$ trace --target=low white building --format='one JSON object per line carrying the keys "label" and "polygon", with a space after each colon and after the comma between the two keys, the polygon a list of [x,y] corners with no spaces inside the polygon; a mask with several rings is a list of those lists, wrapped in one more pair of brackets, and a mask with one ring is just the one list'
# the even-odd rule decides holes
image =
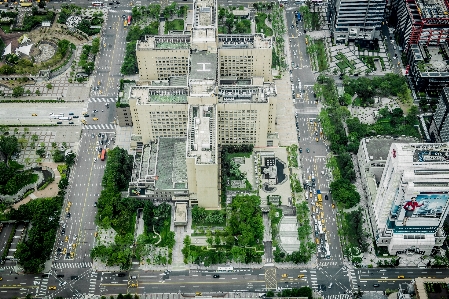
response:
{"label": "low white building", "polygon": [[[377,246],[388,247],[389,254],[394,254],[406,252],[414,252],[429,255],[434,247],[443,245],[445,237],[442,227],[448,213],[449,197],[449,143],[432,144],[412,143],[392,143],[387,158],[372,206],[372,215],[371,220],[376,239]],[[416,200],[421,206],[415,209],[413,214],[404,226],[405,209],[402,207],[415,196]]]}

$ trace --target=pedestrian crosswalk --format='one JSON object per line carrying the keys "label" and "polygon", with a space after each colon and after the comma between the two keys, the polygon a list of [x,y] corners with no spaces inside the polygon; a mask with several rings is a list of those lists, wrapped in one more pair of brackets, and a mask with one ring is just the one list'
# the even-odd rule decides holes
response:
{"label": "pedestrian crosswalk", "polygon": [[47,291],[47,286],[49,278],[47,277],[42,279],[41,283],[37,289],[36,287],[36,297],[44,297],[46,295]]}
{"label": "pedestrian crosswalk", "polygon": [[117,98],[107,97],[99,97],[97,98],[89,98],[88,103],[95,102],[114,103],[117,101]]}
{"label": "pedestrian crosswalk", "polygon": [[353,287],[357,285],[357,278],[355,272],[355,270],[354,269],[350,269],[348,273],[349,273],[350,280],[352,284]]}
{"label": "pedestrian crosswalk", "polygon": [[92,266],[92,262],[75,262],[73,263],[55,263],[53,264],[53,268],[57,269],[70,268],[91,268]]}
{"label": "pedestrian crosswalk", "polygon": [[318,290],[318,285],[317,281],[316,270],[312,270],[310,271],[311,275],[311,280],[312,288],[316,290]]}
{"label": "pedestrian crosswalk", "polygon": [[97,129],[106,130],[114,130],[116,126],[115,124],[88,124],[83,127],[83,129],[88,130],[99,130]]}
{"label": "pedestrian crosswalk", "polygon": [[15,266],[11,266],[13,265],[9,266],[4,266],[0,267],[0,270],[4,271],[5,270],[15,270]]}
{"label": "pedestrian crosswalk", "polygon": [[97,278],[98,273],[97,272],[93,272],[90,274],[89,283],[89,294],[94,294],[95,292],[95,290]]}
{"label": "pedestrian crosswalk", "polygon": [[335,295],[327,295],[322,298],[326,299],[348,299],[353,298],[348,294],[337,294]]}
{"label": "pedestrian crosswalk", "polygon": [[341,262],[335,261],[323,261],[325,262],[320,262],[319,265],[320,267],[333,266],[337,266],[337,265],[341,264]]}

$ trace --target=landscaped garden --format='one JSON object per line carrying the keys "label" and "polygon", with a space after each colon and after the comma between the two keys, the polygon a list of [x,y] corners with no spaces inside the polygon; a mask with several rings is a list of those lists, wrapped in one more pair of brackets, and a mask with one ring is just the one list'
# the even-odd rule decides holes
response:
{"label": "landscaped garden", "polygon": [[312,68],[317,71],[322,72],[328,69],[329,66],[328,66],[326,50],[324,42],[324,40],[318,39],[319,40],[314,40],[310,39],[307,35],[306,39],[308,41],[307,44],[307,52],[309,55],[311,60]]}
{"label": "landscaped garden", "polygon": [[73,27],[82,32],[87,36],[91,36],[100,33],[102,25],[104,22],[104,16],[103,12],[96,10],[88,9],[84,9],[80,7],[73,4],[63,4],[61,8],[57,22],[68,26],[73,22]]}
{"label": "landscaped garden", "polygon": [[299,7],[299,11],[301,14],[304,26],[304,29],[309,30],[320,30],[321,28],[322,22],[321,18],[320,13],[319,11],[316,11],[316,7],[314,2],[307,2],[306,1],[307,5],[303,5]]}
{"label": "landscaped garden", "polygon": [[183,31],[184,29],[184,20],[182,19],[175,19],[171,21],[166,21],[165,24],[164,33],[167,34],[171,31]]}
{"label": "landscaped garden", "polygon": [[[310,211],[307,202],[305,201],[296,204],[296,213],[298,225],[298,240],[300,241],[300,245],[297,251],[293,251],[290,255],[280,248],[277,237],[279,232],[277,226],[278,226],[281,215],[278,211],[272,208],[270,210],[270,217],[272,229],[273,248],[276,248],[273,252],[275,262],[292,262],[296,264],[305,263],[309,262],[314,254],[316,253],[316,245],[311,238],[312,228],[310,224]],[[276,225],[276,229],[272,227]]]}
{"label": "landscaped garden", "polygon": [[336,64],[340,70],[340,73],[344,73],[346,69],[349,69],[349,72],[354,72],[356,68],[355,69],[355,64],[353,61],[349,61],[345,55],[341,53],[338,53],[335,58],[339,61]]}
{"label": "landscaped garden", "polygon": [[264,228],[262,218],[262,213],[260,207],[260,198],[255,195],[237,195],[227,207],[227,223],[224,230],[215,230],[214,233],[208,233],[207,242],[208,246],[199,246],[193,245],[190,237],[188,235],[184,240],[184,247],[182,251],[185,263],[193,263],[206,266],[214,264],[225,263],[232,261],[240,263],[260,263],[264,252],[263,241],[263,236]]}
{"label": "landscaped garden", "polygon": [[[174,232],[170,231],[171,215],[171,206],[166,203],[156,205],[149,201],[142,201],[137,199],[121,197],[121,191],[126,189],[131,175],[133,159],[125,150],[118,148],[109,151],[103,182],[104,189],[98,199],[98,211],[96,221],[101,230],[97,237],[96,245],[91,252],[91,257],[99,260],[109,266],[118,266],[122,269],[128,269],[131,265],[131,259],[135,257],[150,264],[158,264],[165,265],[171,263],[172,251],[175,242],[174,237]],[[134,240],[137,212],[140,208],[143,214],[144,232]],[[107,232],[113,232],[111,240],[107,236],[106,241],[100,237]]]}
{"label": "landscaped garden", "polygon": [[[38,198],[20,206],[17,210],[8,205],[8,214],[3,211],[2,217],[7,220],[30,223],[30,228],[19,242],[14,256],[22,267],[26,273],[38,273],[43,271],[45,262],[50,259],[56,237],[56,233],[59,226],[59,220],[68,182],[68,178],[70,166],[74,164],[72,160],[70,165],[59,165],[58,170],[61,175],[61,179],[58,185],[59,191],[56,197],[48,198]],[[4,153],[9,151],[5,150],[2,146],[1,151]],[[6,207],[3,202],[2,208]]]}
{"label": "landscaped garden", "polygon": [[249,20],[244,17],[239,17],[234,15],[233,12],[235,10],[243,10],[243,5],[239,8],[232,6],[228,7],[228,8],[220,6],[218,13],[218,33],[223,34],[251,33],[251,24],[250,20]]}
{"label": "landscaped garden", "polygon": [[256,32],[261,33],[263,33],[267,36],[272,36],[273,34],[273,30],[269,27],[266,25],[265,21],[268,17],[268,21],[271,21],[271,14],[261,13],[263,12],[259,13],[258,13],[255,18],[256,26]]}

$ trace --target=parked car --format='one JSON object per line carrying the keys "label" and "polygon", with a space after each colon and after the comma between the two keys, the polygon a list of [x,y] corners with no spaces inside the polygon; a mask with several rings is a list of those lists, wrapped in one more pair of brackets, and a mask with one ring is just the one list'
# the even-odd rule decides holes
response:
{"label": "parked car", "polygon": [[220,278],[220,275],[215,274],[214,276],[213,274],[213,278]]}

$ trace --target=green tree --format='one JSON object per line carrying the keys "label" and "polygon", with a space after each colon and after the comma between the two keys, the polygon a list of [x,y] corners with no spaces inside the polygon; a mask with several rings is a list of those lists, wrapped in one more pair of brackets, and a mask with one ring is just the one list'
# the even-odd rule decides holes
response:
{"label": "green tree", "polygon": [[52,89],[53,87],[51,83],[48,83],[46,86],[47,89]]}
{"label": "green tree", "polygon": [[18,140],[16,136],[0,136],[0,150],[3,154],[5,156],[7,165],[9,165],[9,164],[10,157],[19,152]]}
{"label": "green tree", "polygon": [[36,154],[42,158],[46,157],[45,156],[45,152],[46,154],[45,148],[41,147],[40,148],[36,150]]}
{"label": "green tree", "polygon": [[332,196],[335,201],[342,204],[346,208],[351,208],[358,204],[360,200],[360,196],[356,190],[355,186],[346,178],[342,178],[335,180],[330,184],[330,188],[332,191]]}
{"label": "green tree", "polygon": [[31,136],[31,140],[35,142],[37,142],[39,138],[40,137],[36,134],[34,134]]}
{"label": "green tree", "polygon": [[253,195],[237,195],[233,200],[230,206],[231,215],[226,228],[227,235],[235,239],[227,238],[228,245],[230,246],[234,245],[243,246],[254,246],[260,243],[263,239],[263,233],[264,229],[263,224],[260,207],[260,197]]}
{"label": "green tree", "polygon": [[92,46],[90,50],[91,54],[95,55],[99,52],[100,46],[100,39],[98,38],[94,38],[92,41]]}
{"label": "green tree", "polygon": [[12,96],[15,97],[19,97],[23,95],[25,91],[23,87],[21,86],[17,86],[13,88]]}

